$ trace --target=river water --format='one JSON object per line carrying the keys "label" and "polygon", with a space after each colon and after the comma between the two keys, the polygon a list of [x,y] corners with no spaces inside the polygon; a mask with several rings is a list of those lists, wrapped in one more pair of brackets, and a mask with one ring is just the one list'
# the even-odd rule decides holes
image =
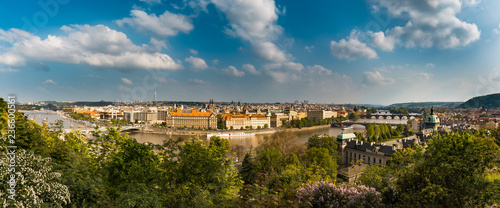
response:
{"label": "river water", "polygon": [[[62,120],[64,123],[64,129],[71,130],[92,130],[93,128],[91,123],[80,122],[63,117],[55,111],[22,111],[30,119],[35,118],[37,124],[53,123],[57,120]],[[156,144],[163,144],[164,140],[176,139],[180,137],[186,140],[194,136],[186,135],[174,135],[158,134],[135,132],[130,133],[130,137],[137,139],[137,141],[142,143],[146,142]],[[329,128],[328,127],[319,129],[298,131],[294,132],[297,135],[299,144],[307,142],[309,138],[316,134],[321,135],[326,134],[335,137],[342,132],[342,128],[335,127]],[[233,145],[241,145],[246,148],[257,147],[260,140],[271,136],[271,134],[257,134],[253,136],[234,138],[229,139]],[[389,120],[369,119],[361,119],[357,122],[364,123],[371,123],[378,122],[376,123],[406,124],[407,120],[401,120],[397,119],[395,120],[387,119]],[[355,131],[364,131],[364,126],[360,125],[353,125]],[[207,139],[206,135],[203,135],[198,138],[206,141]]]}
{"label": "river water", "polygon": [[61,116],[61,115],[54,111],[20,111],[23,112],[25,116],[32,120],[33,120],[34,117],[36,123],[42,125],[47,124],[50,126],[51,123],[55,123],[57,119],[58,120],[62,120],[63,122],[64,129],[71,130],[92,130],[93,128],[92,124],[87,122],[80,122],[72,119],[68,119]]}

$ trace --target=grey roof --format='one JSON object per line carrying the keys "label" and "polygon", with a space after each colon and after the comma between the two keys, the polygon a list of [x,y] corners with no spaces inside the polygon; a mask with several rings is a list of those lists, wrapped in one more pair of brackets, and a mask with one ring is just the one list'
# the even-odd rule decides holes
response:
{"label": "grey roof", "polygon": [[380,154],[386,156],[390,156],[395,153],[396,153],[398,149],[412,147],[417,143],[417,139],[401,139],[396,142],[391,142],[392,145],[384,144],[379,144],[366,142],[362,142],[355,140],[351,140],[347,142],[346,147],[347,148],[356,150],[364,152],[368,152],[374,154]]}

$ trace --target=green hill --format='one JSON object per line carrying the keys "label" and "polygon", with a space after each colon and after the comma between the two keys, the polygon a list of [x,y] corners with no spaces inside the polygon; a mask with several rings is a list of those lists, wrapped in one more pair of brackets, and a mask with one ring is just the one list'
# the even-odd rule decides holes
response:
{"label": "green hill", "polygon": [[410,103],[397,103],[389,105],[390,108],[419,108],[423,107],[426,108],[434,106],[435,107],[455,107],[463,103],[461,102],[412,102]]}
{"label": "green hill", "polygon": [[489,109],[500,108],[500,93],[496,93],[498,94],[493,94],[475,97],[469,100],[462,104],[457,106],[457,108],[465,108],[463,109],[472,108],[479,108],[483,106],[487,109]]}

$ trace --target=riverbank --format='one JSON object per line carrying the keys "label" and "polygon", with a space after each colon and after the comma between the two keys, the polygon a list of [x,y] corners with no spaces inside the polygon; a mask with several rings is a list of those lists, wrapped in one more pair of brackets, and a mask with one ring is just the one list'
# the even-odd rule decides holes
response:
{"label": "riverbank", "polygon": [[[189,135],[195,135],[200,136],[210,134],[233,134],[237,133],[250,132],[256,134],[272,134],[284,128],[278,128],[256,129],[234,130],[209,130],[187,129],[175,129],[171,128],[153,127],[145,127],[143,130],[137,131],[141,133],[155,134],[178,135],[178,136]],[[330,128],[329,124],[323,125],[308,127],[298,128],[285,128],[293,132],[307,131],[321,129],[325,129]]]}

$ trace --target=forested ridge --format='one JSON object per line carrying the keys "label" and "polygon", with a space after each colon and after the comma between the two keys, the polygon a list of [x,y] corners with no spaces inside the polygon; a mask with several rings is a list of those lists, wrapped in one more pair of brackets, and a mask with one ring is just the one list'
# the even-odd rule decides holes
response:
{"label": "forested ridge", "polygon": [[[15,113],[16,154],[15,172],[9,171],[8,139],[10,125],[7,102],[0,98],[0,169],[0,206],[6,207],[308,207],[487,207],[499,202],[500,176],[496,161],[499,155],[500,134],[498,130],[488,133],[481,131],[474,135],[466,132],[435,135],[428,145],[399,151],[392,157],[386,167],[369,166],[361,177],[353,183],[344,182],[337,177],[337,162],[338,156],[336,138],[329,136],[313,136],[305,143],[299,143],[294,133],[284,130],[278,132],[260,142],[259,146],[246,153],[241,163],[241,170],[236,169],[230,140],[214,137],[207,141],[194,138],[187,141],[179,140],[166,141],[163,145],[142,144],[111,126],[108,133],[93,131],[94,139],[86,139],[79,131],[63,134],[60,123],[41,126],[28,119],[20,112]],[[9,199],[11,173],[16,174],[15,199]],[[397,133],[403,132],[401,127]]]}

